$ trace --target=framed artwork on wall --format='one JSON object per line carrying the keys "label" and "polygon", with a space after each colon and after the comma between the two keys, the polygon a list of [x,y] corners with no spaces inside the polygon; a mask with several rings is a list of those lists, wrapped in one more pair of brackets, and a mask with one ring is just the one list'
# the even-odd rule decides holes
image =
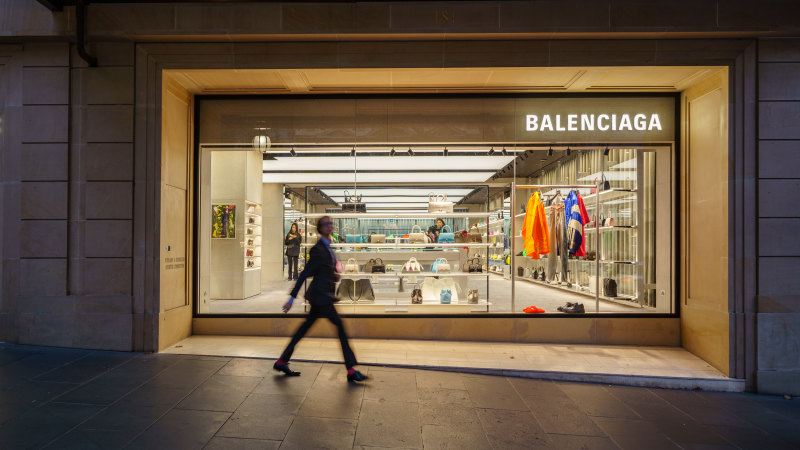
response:
{"label": "framed artwork on wall", "polygon": [[212,238],[219,239],[231,239],[236,237],[235,227],[236,217],[236,205],[228,204],[219,204],[215,205],[212,205]]}

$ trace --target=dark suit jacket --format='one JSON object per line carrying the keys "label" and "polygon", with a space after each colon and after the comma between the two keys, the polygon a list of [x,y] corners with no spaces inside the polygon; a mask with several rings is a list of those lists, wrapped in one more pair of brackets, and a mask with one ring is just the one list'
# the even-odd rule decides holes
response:
{"label": "dark suit jacket", "polygon": [[310,304],[319,306],[333,304],[335,301],[335,286],[338,276],[335,269],[335,264],[331,254],[322,241],[320,239],[311,249],[309,253],[309,259],[304,268],[300,273],[294,287],[291,292],[291,296],[296,298],[301,287],[307,278],[311,277],[312,281],[307,288],[305,295]]}

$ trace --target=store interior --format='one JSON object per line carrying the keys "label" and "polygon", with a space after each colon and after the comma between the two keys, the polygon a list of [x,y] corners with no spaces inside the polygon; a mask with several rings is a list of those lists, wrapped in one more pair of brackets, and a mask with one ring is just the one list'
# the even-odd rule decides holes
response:
{"label": "store interior", "polygon": [[[200,314],[279,314],[293,284],[285,243],[294,223],[300,238],[298,269],[302,271],[308,250],[319,238],[315,224],[325,214],[334,220],[333,248],[342,266],[341,282],[337,285],[338,309],[344,314],[441,314],[464,315],[497,314],[668,314],[674,312],[672,285],[674,167],[672,143],[471,141],[456,138],[449,142],[414,141],[340,142],[333,136],[326,142],[281,137],[281,131],[262,122],[249,128],[252,137],[199,143],[199,211],[212,211],[198,216]],[[297,315],[309,310],[306,304],[289,312]],[[327,126],[315,126],[324,133]]]}

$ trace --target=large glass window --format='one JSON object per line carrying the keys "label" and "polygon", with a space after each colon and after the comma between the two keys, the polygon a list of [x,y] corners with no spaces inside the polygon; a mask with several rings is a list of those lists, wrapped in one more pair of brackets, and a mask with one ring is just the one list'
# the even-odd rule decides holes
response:
{"label": "large glass window", "polygon": [[[201,99],[197,167],[197,307],[200,314],[279,314],[294,281],[295,266],[300,273],[307,262],[309,248],[317,242],[316,221],[325,214],[333,219],[332,247],[342,266],[341,281],[337,284],[338,308],[345,314],[445,315],[518,314],[630,314],[675,312],[672,285],[674,152],[670,142],[629,144],[597,139],[590,132],[574,142],[527,140],[519,111],[531,101],[511,98],[385,98]],[[292,310],[295,315],[307,311],[305,304]]]}

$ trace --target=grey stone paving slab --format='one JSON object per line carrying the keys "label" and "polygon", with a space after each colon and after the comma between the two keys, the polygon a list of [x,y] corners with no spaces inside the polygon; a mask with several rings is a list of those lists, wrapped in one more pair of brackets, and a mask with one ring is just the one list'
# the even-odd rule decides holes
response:
{"label": "grey stone paving slab", "polygon": [[27,381],[6,389],[0,390],[0,425],[14,418],[31,409],[39,406],[51,400],[76,387],[76,384],[32,381]]}
{"label": "grey stone paving slab", "polygon": [[58,400],[66,402],[94,404],[110,404],[134,390],[165,369],[178,362],[182,358],[175,358],[153,357],[156,355],[140,355],[64,395]]}
{"label": "grey stone paving slab", "polygon": [[519,391],[523,392],[523,399],[544,431],[548,433],[562,433],[566,428],[572,435],[603,436],[604,434],[584,411],[580,409],[577,404],[553,383],[539,380],[512,379],[511,382]]}
{"label": "grey stone paving slab", "polygon": [[243,438],[263,439],[276,440],[280,441],[284,439],[296,416],[292,414],[283,414],[278,412],[272,413],[265,411],[236,411],[232,415],[225,423],[216,435],[221,436]]}
{"label": "grey stone paving slab", "polygon": [[[220,375],[247,376],[264,377],[276,373],[273,369],[274,360],[256,359],[243,358],[241,359],[234,359],[227,363],[218,373]],[[292,370],[299,370],[302,364],[291,363]]]}
{"label": "grey stone paving slab", "polygon": [[315,449],[319,448],[338,449],[348,449],[352,448],[356,429],[357,421],[355,420],[315,417],[308,417],[298,416],[292,424],[280,449]]}
{"label": "grey stone paving slab", "polygon": [[690,420],[690,416],[655,394],[650,389],[633,388],[625,386],[607,386],[603,388],[608,391],[613,396],[627,405],[639,416],[643,419],[648,420],[675,421]]}
{"label": "grey stone paving slab", "polygon": [[690,421],[677,422],[663,421],[653,423],[659,430],[671,440],[680,446],[685,447],[690,444],[717,445],[728,445],[729,443],[718,434],[713,427]]}
{"label": "grey stone paving slab", "polygon": [[11,346],[3,344],[0,344],[0,367],[14,361],[31,356],[38,352],[32,348],[22,348],[15,346]]}
{"label": "grey stone paving slab", "polygon": [[512,410],[527,411],[528,408],[514,388],[506,378],[500,377],[482,376],[484,377],[465,377],[463,381],[466,388],[475,407]]}
{"label": "grey stone paving slab", "polygon": [[422,424],[440,425],[458,427],[464,426],[477,427],[481,427],[480,421],[477,415],[477,409],[468,406],[449,404],[431,403],[423,401],[419,402],[420,420]]}
{"label": "grey stone paving slab", "polygon": [[363,397],[364,387],[360,385],[355,386],[344,383],[337,383],[337,386],[312,387],[311,391],[306,396],[299,412],[300,416],[348,419],[357,419],[359,414]]}
{"label": "grey stone paving slab", "polygon": [[315,381],[322,366],[321,364],[314,364],[292,363],[291,367],[295,370],[301,371],[301,376],[295,377],[288,377],[273,371],[264,375],[264,380],[252,391],[255,393],[289,393],[293,395],[298,395],[305,396],[311,388]]}
{"label": "grey stone paving slab", "polygon": [[209,442],[204,448],[204,450],[266,450],[277,449],[281,446],[281,441],[277,441],[254,439],[220,437],[218,436],[213,438]]}
{"label": "grey stone paving slab", "polygon": [[522,411],[491,409],[478,409],[477,413],[486,434],[493,447],[505,449],[521,448],[555,448],[530,411]]}
{"label": "grey stone paving slab", "polygon": [[658,450],[664,449],[664,450],[680,448],[663,434],[654,424],[646,420],[632,419],[626,419],[602,417],[595,417],[591,419],[601,428],[601,430],[619,446],[624,449],[640,449],[644,448]]}
{"label": "grey stone paving slab", "polygon": [[231,376],[220,375],[213,375],[201,385],[179,404],[176,408],[216,411],[226,411],[231,412],[235,411],[248,395],[263,379],[259,377]]}
{"label": "grey stone paving slab", "polygon": [[365,398],[363,402],[357,428],[355,440],[355,445],[369,445],[383,447],[391,447],[420,448],[422,444],[418,406],[416,402],[412,403],[402,401],[370,400]]}
{"label": "grey stone paving slab", "polygon": [[480,424],[477,423],[470,427],[459,427],[443,425],[434,425],[426,424],[422,426],[422,433],[423,445],[425,449],[473,449],[477,450],[493,448],[489,442]]}
{"label": "grey stone paving slab", "polygon": [[87,355],[86,351],[76,351],[56,352],[40,351],[32,352],[21,352],[27,356],[11,361],[6,364],[0,366],[0,386],[7,388],[45,374],[59,367],[74,361]]}
{"label": "grey stone paving slab", "polygon": [[601,386],[589,384],[572,383],[568,384],[557,383],[556,385],[563,391],[587,414],[591,416],[614,417],[636,419],[641,418],[632,409],[606,391]]}
{"label": "grey stone paving slab", "polygon": [[548,436],[555,448],[560,450],[585,449],[599,450],[614,449],[620,448],[612,441],[608,437],[590,436],[585,436],[561,434],[549,434]]}
{"label": "grey stone paving slab", "polygon": [[370,368],[369,374],[371,378],[366,381],[364,392],[364,399],[392,401],[395,402],[417,402],[417,396],[416,376],[413,372],[397,371],[385,371],[374,368]]}
{"label": "grey stone paving slab", "polygon": [[60,367],[56,370],[52,370],[35,378],[37,381],[49,381],[75,383],[84,383],[101,374],[119,365],[136,356],[134,353],[114,352],[93,352],[83,357],[79,358]]}
{"label": "grey stone paving slab", "polygon": [[46,447],[48,449],[71,450],[93,450],[122,448],[133,439],[137,436],[138,431],[130,430],[92,430],[74,429],[56,440]]}
{"label": "grey stone paving slab", "polygon": [[80,423],[98,411],[101,407],[90,405],[82,405],[50,402],[37,408],[32,409],[13,420],[7,422],[0,427],[0,442],[4,448],[14,449],[21,448],[32,448],[39,447],[51,441]]}
{"label": "grey stone paving slab", "polygon": [[191,359],[186,358],[180,361],[164,370],[152,379],[149,383],[153,385],[169,388],[183,389],[188,388],[193,389],[219,370],[226,364],[227,361]]}
{"label": "grey stone paving slab", "polygon": [[422,388],[417,390],[417,394],[419,402],[424,405],[439,404],[449,404],[472,408],[473,406],[469,393],[465,390],[434,388]]}
{"label": "grey stone paving slab", "polygon": [[156,448],[183,449],[200,449],[204,447],[230,416],[231,413],[211,411],[181,410],[172,410],[136,438],[128,448],[137,449],[146,449],[150,450]]}
{"label": "grey stone paving slab", "polygon": [[419,388],[430,388],[455,389],[466,390],[466,387],[463,381],[464,377],[462,374],[453,372],[443,372],[427,370],[416,370],[417,386]]}
{"label": "grey stone paving slab", "polygon": [[[773,450],[794,449],[798,448],[798,444],[792,444],[773,435],[756,428],[745,427],[713,426],[713,428],[717,434],[730,443],[740,448],[760,448]],[[796,435],[799,431],[795,429],[793,431]]]}
{"label": "grey stone paving slab", "polygon": [[141,432],[165,414],[190,393],[190,389],[175,389],[146,385],[134,391],[124,398],[102,410],[79,428],[90,429],[123,430],[131,429]]}
{"label": "grey stone paving slab", "polygon": [[792,419],[775,412],[770,411],[749,415],[746,417],[749,422],[755,425],[760,429],[800,449],[800,421]]}

